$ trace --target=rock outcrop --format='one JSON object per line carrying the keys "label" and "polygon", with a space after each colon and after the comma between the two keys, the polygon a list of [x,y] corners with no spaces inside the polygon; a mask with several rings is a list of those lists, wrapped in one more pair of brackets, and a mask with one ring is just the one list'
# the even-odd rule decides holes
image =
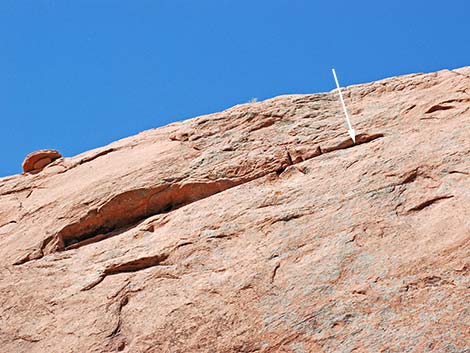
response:
{"label": "rock outcrop", "polygon": [[0,344],[4,352],[442,352],[468,352],[470,348],[469,303],[470,214],[470,67],[427,74],[414,74],[346,88],[344,94],[357,135],[356,145],[349,138],[336,92],[283,96],[260,102],[240,105],[221,112],[153,129],[72,158],[61,158],[52,163],[30,162],[24,171],[43,170],[0,179]]}
{"label": "rock outcrop", "polygon": [[26,157],[22,165],[23,171],[25,173],[37,173],[44,169],[48,165],[54,161],[62,157],[58,151],[54,150],[40,150],[31,153]]}

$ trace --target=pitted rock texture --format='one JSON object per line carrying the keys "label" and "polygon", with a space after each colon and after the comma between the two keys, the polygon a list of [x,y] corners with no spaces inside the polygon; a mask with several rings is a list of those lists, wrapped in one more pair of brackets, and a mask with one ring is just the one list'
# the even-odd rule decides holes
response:
{"label": "pitted rock texture", "polygon": [[60,158],[39,172],[0,178],[0,342],[3,352],[437,352],[468,352],[470,348],[469,304],[470,205],[470,67],[427,74],[415,74],[344,88],[345,98],[357,136],[356,145],[349,138],[336,92],[282,96],[261,102],[240,105],[221,112],[150,130],[72,158]]}
{"label": "pitted rock texture", "polygon": [[57,159],[62,157],[58,151],[54,150],[40,150],[31,153],[26,157],[22,165],[23,172],[28,173],[37,173],[44,169],[48,165]]}

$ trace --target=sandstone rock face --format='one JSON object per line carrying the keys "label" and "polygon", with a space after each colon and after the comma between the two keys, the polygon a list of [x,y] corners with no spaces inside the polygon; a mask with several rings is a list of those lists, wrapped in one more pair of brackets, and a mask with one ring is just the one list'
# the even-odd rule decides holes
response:
{"label": "sandstone rock face", "polygon": [[57,160],[38,174],[16,175],[0,179],[0,341],[3,352],[442,352],[468,352],[470,348],[469,274],[470,244],[470,67],[427,74],[414,74],[345,88],[345,99],[358,137],[355,145],[349,139],[336,92],[283,96],[261,102],[239,105],[225,111],[150,130],[75,157]]}
{"label": "sandstone rock face", "polygon": [[62,157],[58,151],[54,150],[40,150],[31,153],[26,157],[22,165],[23,172],[28,173],[37,173],[41,171],[46,166],[53,162],[55,160]]}

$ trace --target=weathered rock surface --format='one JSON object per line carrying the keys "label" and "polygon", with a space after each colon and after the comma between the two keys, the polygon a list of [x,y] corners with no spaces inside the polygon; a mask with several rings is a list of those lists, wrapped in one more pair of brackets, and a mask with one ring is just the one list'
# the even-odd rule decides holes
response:
{"label": "weathered rock surface", "polygon": [[48,165],[57,159],[62,157],[58,151],[54,150],[40,150],[31,153],[26,157],[22,165],[23,172],[28,173],[37,173],[41,171],[44,167]]}
{"label": "weathered rock surface", "polygon": [[225,111],[150,130],[75,157],[61,159],[46,166],[39,174],[17,175],[0,179],[0,346],[3,352],[442,352],[470,352],[470,280],[470,67],[427,74],[414,74],[346,88],[345,97],[358,136],[356,145],[350,143],[336,92],[282,96],[262,102],[236,106]]}

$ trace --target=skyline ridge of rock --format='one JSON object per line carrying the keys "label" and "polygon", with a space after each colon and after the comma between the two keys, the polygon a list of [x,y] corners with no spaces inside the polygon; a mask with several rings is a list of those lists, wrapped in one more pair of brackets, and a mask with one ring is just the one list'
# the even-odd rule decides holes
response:
{"label": "skyline ridge of rock", "polygon": [[238,105],[223,111],[148,130],[73,157],[61,158],[57,151],[38,151],[24,168],[27,173],[0,178],[0,343],[7,352],[398,352],[465,352],[470,350],[469,302],[470,216],[470,67],[425,74],[412,74],[344,88],[343,93],[357,136],[355,145],[350,139],[336,92],[286,95],[259,102]]}

